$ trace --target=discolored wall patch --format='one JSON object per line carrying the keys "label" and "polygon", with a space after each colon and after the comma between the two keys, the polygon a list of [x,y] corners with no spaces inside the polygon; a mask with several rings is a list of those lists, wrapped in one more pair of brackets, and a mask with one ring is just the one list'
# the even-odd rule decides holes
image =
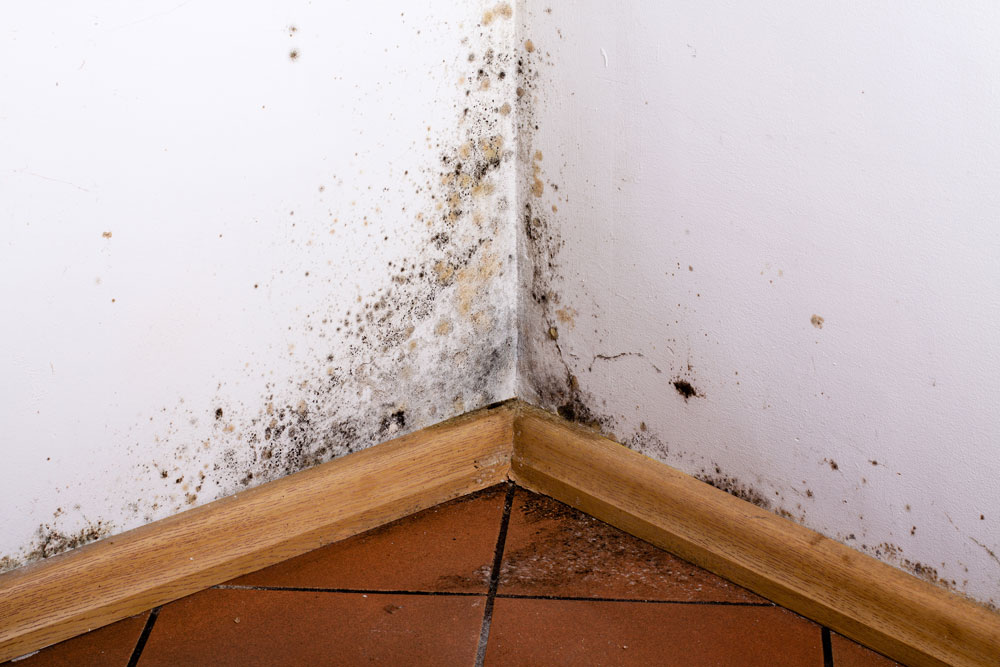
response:
{"label": "discolored wall patch", "polygon": [[[302,188],[302,200],[266,214],[268,227],[282,231],[280,241],[292,247],[294,259],[268,275],[243,280],[256,308],[273,308],[276,299],[294,299],[293,316],[279,323],[289,334],[267,355],[246,358],[238,375],[200,378],[199,399],[181,396],[171,405],[151,407],[119,437],[123,462],[101,479],[75,480],[59,491],[74,496],[85,486],[102,501],[72,506],[40,522],[34,536],[0,544],[0,569],[9,569],[281,477],[513,396],[514,391],[516,260],[513,191],[515,168],[514,114],[516,70],[512,6],[493,3],[489,20],[474,6],[451,9],[438,18],[413,22],[410,10],[385,17],[409,31],[407,39],[446,54],[426,76],[436,85],[424,87],[424,107],[438,110],[410,146],[398,146],[398,164],[373,164],[356,152],[354,173],[331,174]],[[383,90],[419,73],[391,70],[357,88],[370,98],[360,101],[358,145],[379,145],[378,124],[364,120],[376,112]],[[321,53],[305,41],[316,28],[299,20],[281,36],[295,43],[284,51],[300,76],[308,76]],[[221,244],[262,223],[254,218],[206,238]],[[351,244],[354,268],[331,266],[331,257],[342,257],[344,243]],[[327,136],[339,140],[350,128],[327,126]],[[40,489],[32,506],[43,507],[50,501]],[[384,181],[374,182],[368,171],[385,172]],[[445,44],[423,33],[449,36]],[[297,291],[285,290],[292,273]],[[277,243],[278,234],[261,245]]]}

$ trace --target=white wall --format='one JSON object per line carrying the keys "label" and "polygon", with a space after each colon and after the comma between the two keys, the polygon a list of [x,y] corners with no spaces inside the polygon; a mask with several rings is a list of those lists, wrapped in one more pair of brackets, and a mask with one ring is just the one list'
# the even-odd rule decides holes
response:
{"label": "white wall", "polygon": [[515,247],[509,195],[514,178],[512,120],[498,109],[513,94],[512,78],[502,80],[515,23],[503,6],[486,22],[482,5],[445,2],[238,3],[229,0],[6,4],[0,11],[0,301],[3,305],[0,366],[0,508],[0,570],[154,519],[513,395]]}
{"label": "white wall", "polygon": [[[541,270],[521,283],[537,297],[524,304],[520,394],[584,421],[596,420],[629,445],[884,560],[993,604],[1000,603],[1000,410],[1000,187],[1000,39],[1000,11],[994,2],[948,3],[939,0],[913,3],[566,2],[530,5],[528,36],[550,64],[542,70],[531,150],[541,150],[544,193],[531,204],[551,238],[526,245]],[[672,383],[687,381],[698,394],[685,400]]]}
{"label": "white wall", "polygon": [[905,569],[993,604],[1000,601],[997,468],[1000,302],[1000,134],[997,127],[1000,11],[989,4],[851,4],[746,6],[740,3],[444,3],[239,3],[41,4],[0,10],[0,194],[0,298],[4,304],[0,452],[0,569],[160,517],[513,395],[602,427],[632,447]]}

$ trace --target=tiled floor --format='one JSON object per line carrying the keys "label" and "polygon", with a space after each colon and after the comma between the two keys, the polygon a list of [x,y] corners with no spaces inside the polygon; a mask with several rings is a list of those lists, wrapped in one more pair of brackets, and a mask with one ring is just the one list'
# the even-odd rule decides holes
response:
{"label": "tiled floor", "polygon": [[518,488],[499,486],[416,514],[397,522],[248,575],[46,649],[16,662],[17,667],[48,665],[360,665],[747,665],[882,666],[896,664],[752,593],[560,503]]}

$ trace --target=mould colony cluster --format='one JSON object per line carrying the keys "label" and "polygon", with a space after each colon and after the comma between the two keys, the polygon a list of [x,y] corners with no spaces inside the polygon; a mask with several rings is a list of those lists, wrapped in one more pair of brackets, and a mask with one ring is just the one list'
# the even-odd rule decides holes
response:
{"label": "mould colony cluster", "polygon": [[607,425],[590,406],[591,401],[581,390],[578,379],[565,359],[559,339],[559,325],[572,325],[576,311],[563,303],[554,286],[560,275],[556,256],[564,243],[548,218],[559,210],[557,204],[546,205],[546,184],[553,195],[558,192],[558,184],[546,180],[543,167],[544,153],[536,147],[535,138],[539,127],[535,112],[536,99],[541,83],[540,64],[552,64],[531,38],[520,41],[517,59],[518,163],[522,169],[517,187],[521,203],[519,238],[520,270],[519,289],[531,298],[520,303],[518,317],[521,330],[519,349],[521,367],[519,372],[529,383],[526,399],[556,411],[564,418],[599,428]]}
{"label": "mould colony cluster", "polygon": [[[861,549],[879,559],[892,564],[924,580],[953,591],[957,590],[958,582],[953,579],[945,579],[939,576],[938,570],[934,567],[903,557],[903,548],[889,543],[882,543],[878,545],[860,544]],[[968,583],[963,581],[963,586]]]}
{"label": "mould colony cluster", "polygon": [[[500,3],[482,15],[472,34],[462,40],[463,51],[448,82],[456,82],[453,126],[433,143],[422,168],[408,170],[406,214],[422,239],[408,258],[387,262],[384,285],[344,309],[344,303],[323,304],[298,324],[325,348],[288,353],[300,370],[286,380],[267,382],[257,404],[228,399],[220,382],[215,402],[197,409],[184,405],[169,413],[170,425],[157,438],[155,459],[139,466],[136,475],[147,489],[143,497],[128,503],[122,512],[134,526],[297,471],[507,397],[498,395],[513,374],[515,249],[511,205],[502,182],[513,178],[515,81],[522,49],[512,49],[513,11],[508,3]],[[9,569],[95,540],[111,532],[109,522],[98,522],[80,530],[60,530],[48,524],[39,527],[37,537],[16,556],[2,556],[0,569]],[[138,441],[133,451],[146,449]]]}
{"label": "mould colony cluster", "polygon": [[814,493],[808,488],[801,490],[795,489],[792,493],[802,499],[796,502],[795,509],[799,514],[795,514],[784,507],[782,503],[788,500],[781,491],[774,491],[773,499],[766,493],[732,475],[724,473],[717,465],[710,471],[703,468],[692,476],[699,480],[727,493],[785,518],[804,523],[806,514],[803,502],[814,499]]}
{"label": "mould colony cluster", "polygon": [[[504,2],[483,16],[478,33],[463,43],[477,43],[462,59],[455,104],[456,126],[451,138],[437,142],[433,164],[423,169],[414,197],[425,201],[413,218],[426,239],[411,257],[386,263],[386,284],[350,308],[338,312],[336,306],[309,314],[303,327],[333,341],[330,351],[309,362],[302,376],[284,389],[271,382],[256,414],[247,418],[245,407],[215,409],[216,432],[210,447],[215,451],[219,439],[227,441],[218,460],[204,466],[187,490],[180,481],[186,504],[197,502],[205,474],[219,479],[213,497],[306,468],[501,398],[492,394],[514,362],[505,292],[490,287],[508,272],[513,258],[501,243],[508,201],[498,185],[513,158],[510,139],[510,55],[495,45],[494,29],[513,14]],[[195,462],[192,456],[168,475]]]}
{"label": "mould colony cluster", "polygon": [[[113,531],[113,525],[100,520],[92,523],[88,522],[81,528],[71,531],[63,531],[55,529],[49,522],[39,525],[32,545],[20,557],[6,556],[0,556],[0,572],[18,567],[25,563],[46,558],[83,545],[110,535]],[[63,509],[59,508],[53,514],[54,520],[63,514]]]}
{"label": "mould colony cluster", "polygon": [[[569,360],[559,336],[560,327],[575,325],[576,310],[564,302],[555,285],[562,279],[557,255],[565,244],[549,217],[558,214],[558,202],[568,201],[568,194],[560,193],[558,184],[545,177],[545,156],[535,140],[540,127],[536,112],[538,90],[544,86],[541,65],[552,65],[551,59],[541,46],[529,38],[521,41],[521,50],[517,58],[518,163],[521,169],[518,188],[521,205],[519,237],[520,269],[520,290],[531,298],[519,303],[519,375],[526,380],[522,398],[555,411],[563,418],[598,429],[611,436],[617,419],[603,413],[594,397],[582,388],[573,362]],[[693,383],[690,364],[686,372],[676,376],[669,382],[684,401],[704,396]],[[657,449],[665,450],[666,446],[650,433],[636,433],[632,439],[653,444]],[[595,355],[594,360],[614,360],[625,357],[644,357],[640,352],[625,352],[613,355]],[[585,370],[593,372],[592,362]],[[656,373],[663,372],[653,364]]]}

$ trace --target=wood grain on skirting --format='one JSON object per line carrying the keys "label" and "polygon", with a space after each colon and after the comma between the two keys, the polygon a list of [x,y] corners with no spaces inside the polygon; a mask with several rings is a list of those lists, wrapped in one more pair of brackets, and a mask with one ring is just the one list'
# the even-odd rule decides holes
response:
{"label": "wood grain on skirting", "polygon": [[0,575],[0,662],[7,660],[367,530],[507,479],[512,445],[512,407],[504,406],[471,414],[344,457],[17,570]]}
{"label": "wood grain on skirting", "polygon": [[674,553],[855,640],[910,665],[996,665],[1000,654],[1000,615],[701,482],[590,431],[526,405],[513,402],[495,409],[479,411],[0,576],[0,661],[21,655],[114,621],[508,479],[555,498]]}
{"label": "wood grain on skirting", "polygon": [[515,420],[511,479],[532,490],[546,494],[680,556],[895,659],[910,665],[988,665],[1000,663],[1000,616],[971,601],[915,577],[717,489],[589,431],[571,425],[548,414],[524,406]]}

